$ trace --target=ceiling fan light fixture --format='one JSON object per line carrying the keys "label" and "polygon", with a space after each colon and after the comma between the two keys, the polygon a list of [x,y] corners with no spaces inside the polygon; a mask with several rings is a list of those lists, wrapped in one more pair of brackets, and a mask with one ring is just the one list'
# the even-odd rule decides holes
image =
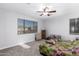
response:
{"label": "ceiling fan light fixture", "polygon": [[43,13],[43,15],[47,15],[49,13],[45,12],[47,13]]}
{"label": "ceiling fan light fixture", "polygon": [[39,16],[44,16],[42,15],[47,16],[51,16],[53,12],[54,14],[56,11],[57,10],[52,10],[52,8],[50,8],[47,6],[43,8],[42,7],[42,11],[36,11],[42,14]]}

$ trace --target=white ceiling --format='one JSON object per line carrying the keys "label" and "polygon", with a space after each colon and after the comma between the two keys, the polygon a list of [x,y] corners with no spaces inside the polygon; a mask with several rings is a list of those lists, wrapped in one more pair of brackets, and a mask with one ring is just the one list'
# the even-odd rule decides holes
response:
{"label": "white ceiling", "polygon": [[[41,3],[0,3],[0,8],[7,10],[12,11],[18,12],[23,14],[28,15],[35,18],[48,18],[52,17],[59,16],[66,14],[70,12],[70,10],[69,10],[71,6],[75,5],[77,4],[69,4],[65,3],[67,4],[61,3],[44,3],[44,5],[51,6],[52,6],[52,8],[56,10],[56,13],[52,14],[54,15],[48,16],[39,16],[40,14],[35,11],[38,11],[40,9]],[[79,5],[79,4],[78,3],[78,5]]]}

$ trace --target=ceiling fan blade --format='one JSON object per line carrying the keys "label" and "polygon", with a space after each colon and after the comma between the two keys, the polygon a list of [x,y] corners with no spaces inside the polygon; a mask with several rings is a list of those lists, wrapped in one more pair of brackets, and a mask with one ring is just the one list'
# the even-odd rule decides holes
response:
{"label": "ceiling fan blade", "polygon": [[53,11],[46,11],[49,13],[53,13],[57,11],[55,10]]}

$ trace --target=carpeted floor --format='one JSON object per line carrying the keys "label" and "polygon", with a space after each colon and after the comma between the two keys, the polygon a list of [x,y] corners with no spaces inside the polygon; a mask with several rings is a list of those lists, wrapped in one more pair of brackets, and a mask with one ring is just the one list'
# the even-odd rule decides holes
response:
{"label": "carpeted floor", "polygon": [[39,40],[41,41],[35,41],[25,44],[31,46],[30,48],[24,48],[18,45],[18,46],[13,47],[1,50],[0,51],[0,56],[41,56],[41,54],[39,52],[39,45],[45,41],[43,40]]}

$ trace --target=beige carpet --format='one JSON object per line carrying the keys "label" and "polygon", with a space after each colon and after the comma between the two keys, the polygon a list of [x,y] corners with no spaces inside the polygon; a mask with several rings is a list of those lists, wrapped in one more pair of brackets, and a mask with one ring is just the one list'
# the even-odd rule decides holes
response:
{"label": "beige carpet", "polygon": [[[9,48],[2,50],[0,50],[0,56],[41,56],[41,54],[39,52],[39,45],[45,41],[43,40],[39,40],[41,41],[34,41],[26,44],[26,46],[23,46],[23,47],[19,45],[14,47]],[[29,48],[24,48],[28,45]]]}

